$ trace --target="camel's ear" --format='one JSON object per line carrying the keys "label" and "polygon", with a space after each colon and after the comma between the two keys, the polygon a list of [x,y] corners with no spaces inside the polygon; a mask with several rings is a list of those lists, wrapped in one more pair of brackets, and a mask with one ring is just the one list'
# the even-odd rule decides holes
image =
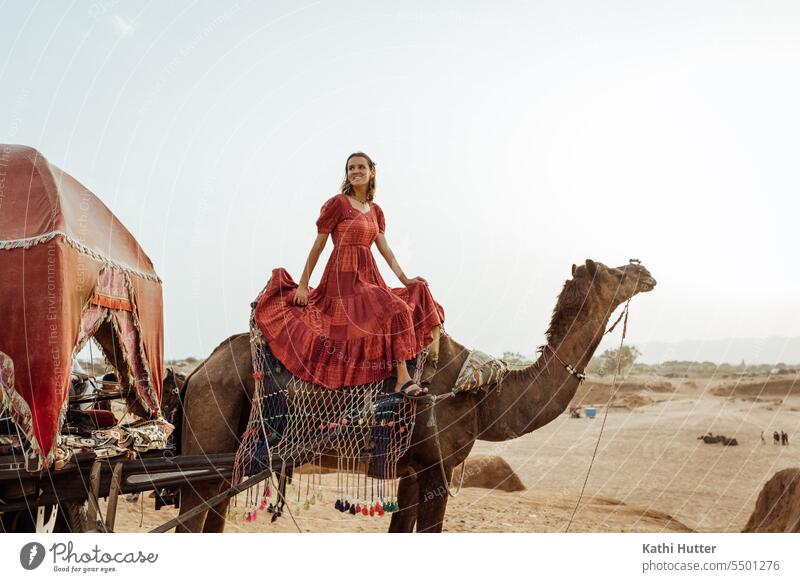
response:
{"label": "camel's ear", "polygon": [[573,264],[572,267],[572,276],[574,277],[576,273],[577,269],[577,268],[576,264]]}
{"label": "camel's ear", "polygon": [[587,269],[592,278],[596,278],[597,269],[597,265],[593,260],[589,259],[587,259],[585,263]]}

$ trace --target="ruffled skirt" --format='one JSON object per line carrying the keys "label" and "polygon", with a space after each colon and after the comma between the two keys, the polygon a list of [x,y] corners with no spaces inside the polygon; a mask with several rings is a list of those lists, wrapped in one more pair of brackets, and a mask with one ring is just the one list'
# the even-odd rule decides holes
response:
{"label": "ruffled skirt", "polygon": [[410,359],[430,343],[432,329],[444,321],[444,309],[436,302],[425,284],[417,283],[401,288],[389,288],[382,279],[368,246],[352,246],[336,247],[324,271],[319,287],[310,289],[308,306],[292,305],[297,285],[284,268],[275,269],[256,306],[255,319],[271,351],[293,375],[301,379],[332,388],[361,385],[382,380],[389,376],[397,362]]}

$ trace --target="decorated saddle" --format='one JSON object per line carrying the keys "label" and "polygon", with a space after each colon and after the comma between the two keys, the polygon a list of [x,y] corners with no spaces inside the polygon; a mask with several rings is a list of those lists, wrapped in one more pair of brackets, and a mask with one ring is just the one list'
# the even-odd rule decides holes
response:
{"label": "decorated saddle", "polygon": [[[322,486],[323,467],[337,471],[334,507],[339,511],[366,516],[379,516],[397,510],[398,461],[407,451],[414,426],[416,403],[394,392],[395,376],[372,383],[335,390],[300,379],[292,375],[272,353],[253,318],[251,322],[251,341],[255,390],[250,418],[236,456],[233,480],[234,484],[246,475],[253,475],[278,464],[281,469],[264,485],[258,485],[248,492],[243,513],[247,521],[255,520],[258,510],[269,510],[273,520],[280,516],[286,503],[295,514],[324,499],[331,486]],[[419,380],[427,351],[406,362],[411,376]],[[311,471],[297,472],[293,470],[303,465],[312,465]]]}
{"label": "decorated saddle", "polygon": [[527,364],[512,363],[497,358],[478,350],[472,350],[462,366],[456,381],[453,391],[457,393],[479,390],[485,390],[494,385],[502,385],[503,381],[510,371],[526,367]]}

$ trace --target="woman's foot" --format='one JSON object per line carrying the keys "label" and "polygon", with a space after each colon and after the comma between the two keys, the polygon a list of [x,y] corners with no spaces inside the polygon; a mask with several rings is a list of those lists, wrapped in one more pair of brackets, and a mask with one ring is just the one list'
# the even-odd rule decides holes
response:
{"label": "woman's foot", "polygon": [[414,380],[409,380],[400,387],[396,389],[396,392],[399,392],[408,397],[416,397],[424,395],[428,393],[427,388],[419,386]]}

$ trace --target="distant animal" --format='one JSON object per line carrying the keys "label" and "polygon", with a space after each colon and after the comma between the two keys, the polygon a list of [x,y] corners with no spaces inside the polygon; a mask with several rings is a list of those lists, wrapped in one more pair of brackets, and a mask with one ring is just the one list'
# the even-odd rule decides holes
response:
{"label": "distant animal", "polygon": [[698,437],[697,436],[698,440],[702,440],[706,444],[715,444],[720,443],[724,446],[738,446],[738,442],[736,438],[730,438],[723,435],[714,435],[709,432],[708,434]]}

